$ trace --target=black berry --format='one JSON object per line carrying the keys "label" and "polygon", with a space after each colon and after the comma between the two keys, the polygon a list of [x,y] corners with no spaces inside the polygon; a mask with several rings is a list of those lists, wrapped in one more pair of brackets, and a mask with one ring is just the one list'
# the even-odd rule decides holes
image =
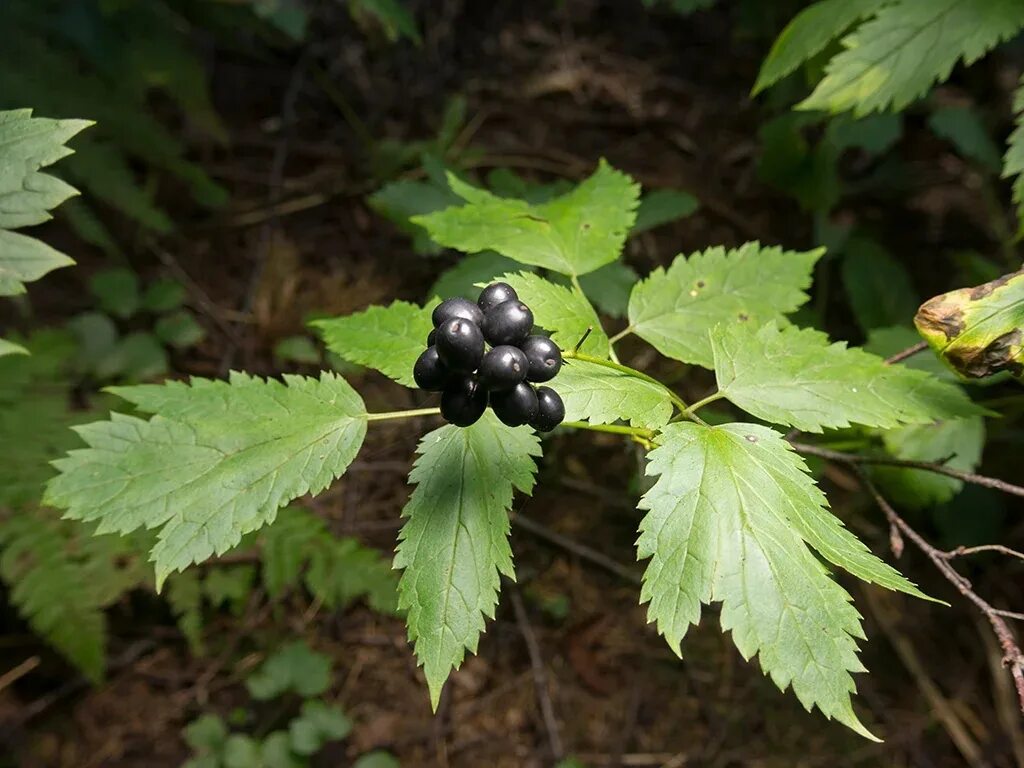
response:
{"label": "black berry", "polygon": [[530,421],[530,425],[535,429],[542,432],[549,432],[561,423],[565,415],[565,409],[563,401],[556,391],[546,386],[536,388],[536,395],[538,406],[535,417]]}
{"label": "black berry", "polygon": [[477,302],[480,309],[485,313],[496,306],[507,301],[518,300],[518,296],[514,289],[508,284],[503,282],[496,282],[489,285],[482,290],[480,294]]}
{"label": "black berry", "polygon": [[488,402],[488,393],[473,375],[459,375],[453,377],[444,389],[441,399],[441,414],[450,423],[460,427],[470,426],[480,418],[486,409]]}
{"label": "black berry", "polygon": [[435,343],[437,334],[436,329],[432,329],[428,335],[426,344],[429,346],[433,346]]}
{"label": "black berry", "polygon": [[520,346],[525,355],[529,365],[528,380],[532,382],[545,382],[551,380],[560,370],[562,363],[562,357],[559,348],[549,337],[534,335],[526,338]]}
{"label": "black berry", "polygon": [[538,415],[538,397],[532,386],[523,382],[511,389],[492,393],[491,398],[491,405],[496,415],[505,424],[513,427],[531,423]]}
{"label": "black berry", "polygon": [[450,376],[449,370],[440,359],[436,347],[430,346],[420,355],[415,364],[413,372],[415,381],[420,388],[429,391],[442,391]]}
{"label": "black berry", "polygon": [[477,325],[463,318],[456,318],[446,322],[438,328],[436,347],[441,360],[451,371],[474,372],[481,362],[484,352],[484,336]]}
{"label": "black berry", "polygon": [[482,324],[484,317],[483,311],[473,302],[461,297],[454,297],[444,301],[433,310],[432,319],[434,327],[439,328],[448,321],[458,318],[466,319],[478,326]]}
{"label": "black berry", "polygon": [[507,344],[516,346],[526,338],[533,326],[534,318],[530,309],[523,303],[517,300],[504,302],[492,308],[485,314],[482,328],[486,339],[492,346]]}
{"label": "black berry", "polygon": [[517,347],[506,345],[500,345],[489,350],[484,356],[480,365],[479,372],[482,385],[493,391],[510,389],[523,381],[526,377],[529,365],[523,352]]}

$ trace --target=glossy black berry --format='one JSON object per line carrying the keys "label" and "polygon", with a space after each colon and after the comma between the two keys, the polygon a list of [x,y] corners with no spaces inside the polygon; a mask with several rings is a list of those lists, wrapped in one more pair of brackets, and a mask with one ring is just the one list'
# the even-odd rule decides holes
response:
{"label": "glossy black berry", "polygon": [[551,380],[560,370],[562,363],[562,357],[559,348],[549,337],[534,335],[526,338],[520,346],[526,357],[529,365],[528,380],[532,382],[545,382]]}
{"label": "glossy black berry", "polygon": [[469,375],[455,375],[444,389],[441,399],[441,414],[450,423],[460,427],[470,426],[480,418],[486,409],[488,402],[488,393],[479,383],[475,376]]}
{"label": "glossy black berry", "polygon": [[436,347],[441,360],[451,371],[464,372],[474,372],[480,364],[484,353],[484,338],[479,326],[463,318],[456,318],[446,322],[437,329]]}
{"label": "glossy black berry", "polygon": [[480,294],[477,302],[480,309],[485,313],[494,307],[507,301],[518,300],[518,296],[514,289],[508,284],[503,282],[496,282],[489,285],[482,290]]}
{"label": "glossy black berry", "polygon": [[443,390],[450,377],[450,372],[446,365],[440,360],[436,347],[430,346],[418,358],[414,366],[413,372],[416,383],[420,388],[429,391],[439,391]]}
{"label": "glossy black berry", "polygon": [[530,421],[530,425],[537,430],[543,432],[549,432],[561,423],[565,415],[565,406],[559,394],[549,387],[544,386],[536,388],[536,395],[538,407],[535,417]]}
{"label": "glossy black berry", "polygon": [[454,297],[444,301],[433,310],[432,319],[434,327],[439,328],[445,323],[453,319],[460,318],[468,320],[478,326],[482,324],[484,317],[483,311],[474,303],[466,298]]}
{"label": "glossy black berry", "polygon": [[538,413],[538,397],[532,386],[523,381],[512,389],[491,393],[491,405],[498,418],[505,424],[509,426],[518,426],[530,423],[535,419]]}
{"label": "glossy black berry", "polygon": [[490,309],[485,315],[482,328],[486,339],[492,346],[507,344],[512,345],[517,345],[527,337],[533,327],[534,319],[532,312],[525,304],[517,300],[512,300],[501,303]]}
{"label": "glossy black berry", "polygon": [[428,346],[432,346],[435,344],[437,335],[436,329],[432,329],[428,335],[426,342]]}
{"label": "glossy black berry", "polygon": [[481,384],[491,391],[497,391],[510,389],[523,381],[526,377],[529,366],[526,356],[519,348],[508,345],[500,345],[489,350],[484,356],[479,368]]}

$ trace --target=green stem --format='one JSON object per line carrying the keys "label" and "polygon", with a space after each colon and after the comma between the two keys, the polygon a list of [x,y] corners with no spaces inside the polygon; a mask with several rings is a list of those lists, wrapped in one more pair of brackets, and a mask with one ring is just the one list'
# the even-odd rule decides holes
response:
{"label": "green stem", "polygon": [[399,419],[436,415],[440,414],[440,408],[427,408],[377,413],[369,413],[364,416],[368,421],[375,421]]}
{"label": "green stem", "polygon": [[724,398],[724,394],[719,391],[716,391],[710,395],[694,403],[687,408],[683,415],[687,417],[691,417],[694,416],[695,412],[706,405]]}
{"label": "green stem", "polygon": [[622,425],[608,424],[592,424],[588,422],[576,421],[563,422],[560,426],[576,429],[580,429],[617,434],[627,435],[639,437],[649,440],[654,437],[654,431],[649,429]]}
{"label": "green stem", "polygon": [[656,379],[642,372],[619,363],[572,350],[567,350],[562,353],[564,359],[576,359],[612,369],[654,385],[664,390],[677,408],[684,413],[689,409],[686,403],[668,387]]}
{"label": "green stem", "polygon": [[631,326],[627,326],[626,328],[610,337],[608,342],[613,345],[622,339],[629,335],[633,333],[633,329]]}

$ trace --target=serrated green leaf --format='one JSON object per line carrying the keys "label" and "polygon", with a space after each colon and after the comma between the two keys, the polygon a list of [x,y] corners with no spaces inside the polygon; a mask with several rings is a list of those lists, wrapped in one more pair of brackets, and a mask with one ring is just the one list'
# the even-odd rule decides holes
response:
{"label": "serrated green leaf", "polygon": [[74,188],[57,178],[39,171],[71,154],[65,142],[93,123],[83,120],[56,120],[33,117],[30,108],[9,111],[0,111],[0,229],[11,229],[39,224],[51,218],[49,211],[78,193]]}
{"label": "serrated green leaf", "polygon": [[99,521],[99,532],[129,532],[143,527],[160,529],[152,554],[159,586],[168,574],[236,546],[243,535],[273,521],[279,507],[308,492],[318,493],[343,473],[357,453],[366,431],[366,411],[357,393],[341,378],[325,371],[318,380],[286,375],[284,383],[234,373],[229,382],[193,379],[190,386],[181,382],[114,388],[114,392],[153,417],[148,420],[114,413],[110,421],[94,422],[77,430],[88,445],[53,463],[61,473],[48,484],[46,503],[65,510],[67,518]]}
{"label": "serrated green leaf", "polygon": [[806,8],[791,20],[776,40],[762,65],[753,89],[755,95],[774,84],[820,53],[829,44],[857,22],[874,14],[882,7],[894,0],[822,0]]}
{"label": "serrated green leaf", "polygon": [[262,533],[262,580],[268,594],[273,598],[279,598],[286,589],[297,584],[310,553],[317,543],[330,535],[322,519],[297,506],[290,506],[281,511],[274,523],[266,527]]}
{"label": "serrated green leaf", "polygon": [[305,698],[322,695],[329,687],[331,682],[331,662],[328,657],[311,649],[305,642],[294,641],[284,645],[267,658],[262,665],[247,678],[246,686],[251,696],[258,700],[266,700],[278,697],[286,693],[293,692]]}
{"label": "serrated green leaf", "polygon": [[887,429],[904,424],[919,424],[982,413],[959,388],[920,371],[898,366],[887,366],[882,359],[855,348],[847,348],[845,342],[830,343],[826,335],[815,330],[792,327],[781,329],[771,324],[758,329],[742,324],[719,328],[711,334],[718,390],[732,402],[760,419],[812,432],[821,432],[823,428],[842,428],[854,423]]}
{"label": "serrated green leaf", "polygon": [[668,392],[661,386],[598,364],[576,359],[566,361],[559,373],[549,384],[562,398],[565,404],[567,421],[586,420],[593,424],[608,424],[620,420],[627,421],[634,426],[657,429],[665,425],[671,417],[673,407]]}
{"label": "serrated green leaf", "polygon": [[413,222],[426,228],[434,240],[443,245],[469,253],[491,250],[522,263],[576,276],[590,272],[618,258],[628,231],[633,226],[640,188],[628,176],[613,169],[603,159],[594,174],[565,195],[540,205],[531,205],[525,201],[498,197],[484,190],[473,187],[450,174],[448,178],[450,187],[467,204],[427,215],[413,217]]}
{"label": "serrated green leaf", "polygon": [[320,539],[309,553],[309,567],[305,577],[305,583],[310,592],[322,601],[325,606],[331,609],[341,608],[358,599],[364,598],[370,607],[382,613],[393,615],[397,609],[397,575],[388,561],[377,551],[363,546],[355,539],[329,536]]}
{"label": "serrated green leaf", "polygon": [[638,505],[648,512],[641,523],[637,558],[649,560],[640,599],[649,603],[648,615],[676,653],[690,625],[699,622],[701,603],[722,602],[721,621],[745,659],[758,655],[762,670],[784,691],[789,685],[807,710],[814,706],[867,738],[874,738],[853,713],[850,698],[855,689],[851,673],[865,671],[857,657],[856,640],[864,638],[859,617],[848,595],[830,576],[811,550],[863,579],[922,597],[915,586],[877,558],[827,510],[827,501],[808,473],[804,462],[775,430],[751,424],[730,424],[717,427],[680,423],[667,426],[659,436],[660,447],[651,452],[647,473],[659,478]]}
{"label": "serrated green leaf", "polygon": [[18,233],[0,229],[0,296],[18,295],[26,292],[25,284],[39,279],[51,271],[58,268],[73,265],[73,260],[39,240]]}
{"label": "serrated green leaf", "polygon": [[[882,433],[882,440],[887,452],[898,459],[941,463],[944,467],[971,472],[975,470],[980,462],[985,440],[985,422],[980,416],[962,419],[952,419],[934,424],[908,426]],[[963,481],[928,471],[884,466],[872,467],[872,476],[882,488],[886,498],[903,507],[924,508],[948,502],[963,488]]]}
{"label": "serrated green leaf", "polygon": [[558,285],[529,272],[506,274],[498,278],[513,287],[520,299],[528,305],[533,313],[536,325],[551,332],[551,337],[561,349],[573,349],[587,331],[592,329],[580,352],[604,358],[609,355],[609,343],[596,312],[587,299],[576,290]]}
{"label": "serrated green leaf", "polygon": [[480,634],[484,631],[484,616],[494,618],[501,574],[514,579],[511,549],[508,542],[510,523],[508,516],[514,490],[530,494],[534,483],[535,457],[540,455],[539,440],[527,427],[505,428],[489,410],[476,424],[465,429],[447,425],[424,436],[418,448],[419,457],[409,477],[416,487],[402,513],[405,520],[393,565],[402,571],[399,587],[399,607],[407,610],[408,634],[427,679],[433,708],[437,707],[442,687],[451,670],[460,666],[467,649],[475,654]]}
{"label": "serrated green leaf", "polygon": [[167,580],[165,586],[165,597],[175,617],[179,629],[186,640],[190,651],[198,657],[206,653],[203,640],[202,587],[198,574],[193,570],[172,574]]}
{"label": "serrated green leaf", "polygon": [[417,254],[432,255],[440,253],[443,247],[432,239],[424,227],[412,221],[414,217],[433,213],[461,203],[461,199],[446,185],[437,184],[432,181],[399,180],[386,184],[366,200],[372,209],[393,223],[401,230],[413,238],[413,249]]}
{"label": "serrated green leaf", "polygon": [[858,236],[851,238],[843,248],[842,276],[848,299],[858,323],[864,331],[906,323],[912,318],[920,302],[914,289],[907,269],[898,261],[878,242],[866,237]]}
{"label": "serrated green leaf", "polygon": [[696,197],[689,193],[681,190],[667,189],[656,189],[643,195],[637,209],[635,222],[629,234],[632,236],[658,227],[671,222],[691,215],[699,209],[699,203]]}
{"label": "serrated green leaf", "polygon": [[1016,0],[899,0],[885,6],[842,41],[845,50],[827,63],[825,76],[810,96],[797,106],[801,109],[837,112],[851,110],[857,115],[889,109],[899,110],[925,94],[935,82],[947,79],[955,64],[962,59],[969,66],[999,43],[1012,37],[1024,26],[1024,5]]}
{"label": "serrated green leaf", "polygon": [[1008,140],[1007,149],[1004,156],[1002,178],[1014,178],[1013,191],[1013,200],[1018,210],[1018,234],[1024,231],[1024,76],[1022,76],[1015,93],[1013,107],[1016,118],[1016,125]]}
{"label": "serrated green leaf", "polygon": [[212,752],[219,751],[223,746],[228,736],[228,731],[227,727],[219,716],[212,714],[204,714],[187,725],[183,732],[184,739],[191,748],[200,752]]}
{"label": "serrated green leaf", "polygon": [[712,367],[712,352],[708,331],[722,323],[739,322],[759,326],[769,320],[779,320],[802,305],[808,297],[805,291],[809,286],[814,265],[825,249],[803,252],[784,251],[781,247],[762,247],[756,241],[731,250],[717,246],[687,257],[679,255],[667,269],[658,268],[634,287],[629,304],[630,326],[634,332],[668,357],[708,368]]}
{"label": "serrated green leaf", "polygon": [[920,307],[914,321],[919,332],[941,359],[962,376],[973,379],[983,378],[1005,370],[1018,379],[1024,378],[1024,268],[976,287],[958,289],[930,299]]}
{"label": "serrated green leaf", "polygon": [[371,306],[367,310],[343,317],[314,321],[311,325],[318,330],[328,348],[347,361],[373,368],[405,386],[415,386],[412,371],[416,360],[425,348],[427,336],[432,329],[431,310],[403,301],[396,301],[387,307]]}

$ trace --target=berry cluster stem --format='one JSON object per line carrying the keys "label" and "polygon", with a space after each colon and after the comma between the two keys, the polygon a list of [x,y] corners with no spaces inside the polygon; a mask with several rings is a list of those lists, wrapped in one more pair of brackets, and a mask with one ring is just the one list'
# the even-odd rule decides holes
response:
{"label": "berry cluster stem", "polygon": [[377,421],[398,419],[411,418],[421,416],[440,415],[440,409],[436,407],[429,408],[373,413],[367,413],[365,417],[367,421]]}

